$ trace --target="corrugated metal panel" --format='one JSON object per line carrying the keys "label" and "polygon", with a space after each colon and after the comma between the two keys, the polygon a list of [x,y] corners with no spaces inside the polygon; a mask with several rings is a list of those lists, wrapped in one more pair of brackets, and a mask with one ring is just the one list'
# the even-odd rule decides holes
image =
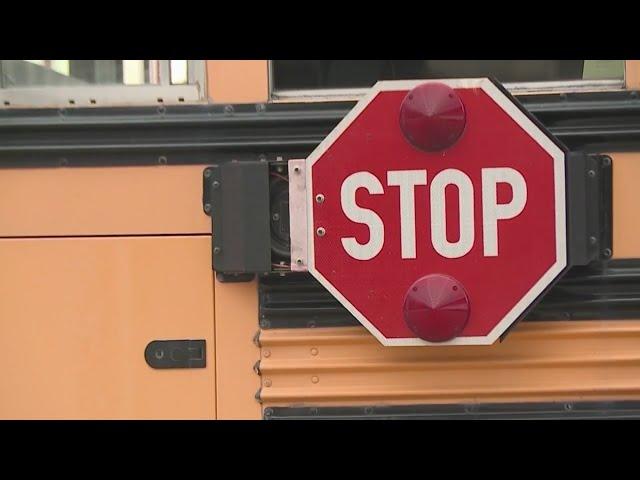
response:
{"label": "corrugated metal panel", "polygon": [[640,399],[640,321],[602,321],[582,322],[531,322],[518,325],[504,343],[484,346],[423,348],[417,347],[384,347],[362,327],[263,330],[260,335],[262,388],[258,395],[265,407],[278,406],[365,405],[455,403],[518,402]]}

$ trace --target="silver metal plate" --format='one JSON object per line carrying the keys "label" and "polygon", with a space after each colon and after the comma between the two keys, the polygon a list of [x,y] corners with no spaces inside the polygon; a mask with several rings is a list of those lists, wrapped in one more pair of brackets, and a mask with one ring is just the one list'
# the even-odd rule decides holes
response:
{"label": "silver metal plate", "polygon": [[306,199],[307,201],[305,174],[305,160],[288,160],[289,178],[289,202],[290,224],[291,266],[291,271],[307,271],[307,210]]}
{"label": "silver metal plate", "polygon": [[91,85],[89,86],[57,87],[23,87],[0,89],[0,109],[41,107],[46,108],[100,107],[106,105],[111,106],[174,105],[200,103],[204,103],[199,85]]}

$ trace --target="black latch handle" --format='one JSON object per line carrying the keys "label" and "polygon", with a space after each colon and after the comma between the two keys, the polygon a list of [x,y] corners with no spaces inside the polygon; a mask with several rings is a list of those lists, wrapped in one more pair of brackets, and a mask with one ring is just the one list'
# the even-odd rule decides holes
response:
{"label": "black latch handle", "polygon": [[148,365],[155,369],[188,368],[206,368],[206,340],[154,340],[147,345],[144,353],[145,359]]}

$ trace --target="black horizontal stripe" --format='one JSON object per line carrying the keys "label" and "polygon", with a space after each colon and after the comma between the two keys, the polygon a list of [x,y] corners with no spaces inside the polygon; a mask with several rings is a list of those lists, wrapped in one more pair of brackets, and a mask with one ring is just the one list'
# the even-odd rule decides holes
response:
{"label": "black horizontal stripe", "polygon": [[[586,320],[597,319],[640,319],[640,259],[595,262],[588,266],[574,267],[558,281],[526,317],[524,321]],[[360,324],[332,295],[309,274],[299,273],[282,276],[276,274],[259,278],[259,304],[260,326],[265,329],[276,328],[304,328],[354,326]]]}
{"label": "black horizontal stripe", "polygon": [[[7,109],[0,111],[0,166],[9,167],[86,166],[180,164],[210,164],[233,160],[264,158],[270,160],[306,157],[353,107],[354,102],[332,102],[328,103],[293,103],[246,105],[191,105],[156,107],[142,107],[55,109]],[[611,92],[520,96],[519,100],[525,108],[570,149],[597,152],[640,150],[640,100],[636,92]]]}

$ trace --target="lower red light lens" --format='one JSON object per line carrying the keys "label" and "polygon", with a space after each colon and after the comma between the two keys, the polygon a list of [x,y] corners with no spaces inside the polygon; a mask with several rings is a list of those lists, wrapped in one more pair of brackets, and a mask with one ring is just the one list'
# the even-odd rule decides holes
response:
{"label": "lower red light lens", "polygon": [[467,294],[462,284],[452,277],[441,274],[431,274],[417,280],[409,289],[405,296],[403,311],[406,324],[416,336],[424,340],[432,342],[442,342],[450,340],[456,337],[462,332],[468,321],[470,313],[470,302]]}
{"label": "lower red light lens", "polygon": [[423,83],[409,91],[402,103],[400,111],[400,127],[407,140],[418,149],[429,152],[441,151],[450,147],[457,142],[464,130],[466,122],[466,116],[464,106],[457,93],[447,85],[437,82]]}

